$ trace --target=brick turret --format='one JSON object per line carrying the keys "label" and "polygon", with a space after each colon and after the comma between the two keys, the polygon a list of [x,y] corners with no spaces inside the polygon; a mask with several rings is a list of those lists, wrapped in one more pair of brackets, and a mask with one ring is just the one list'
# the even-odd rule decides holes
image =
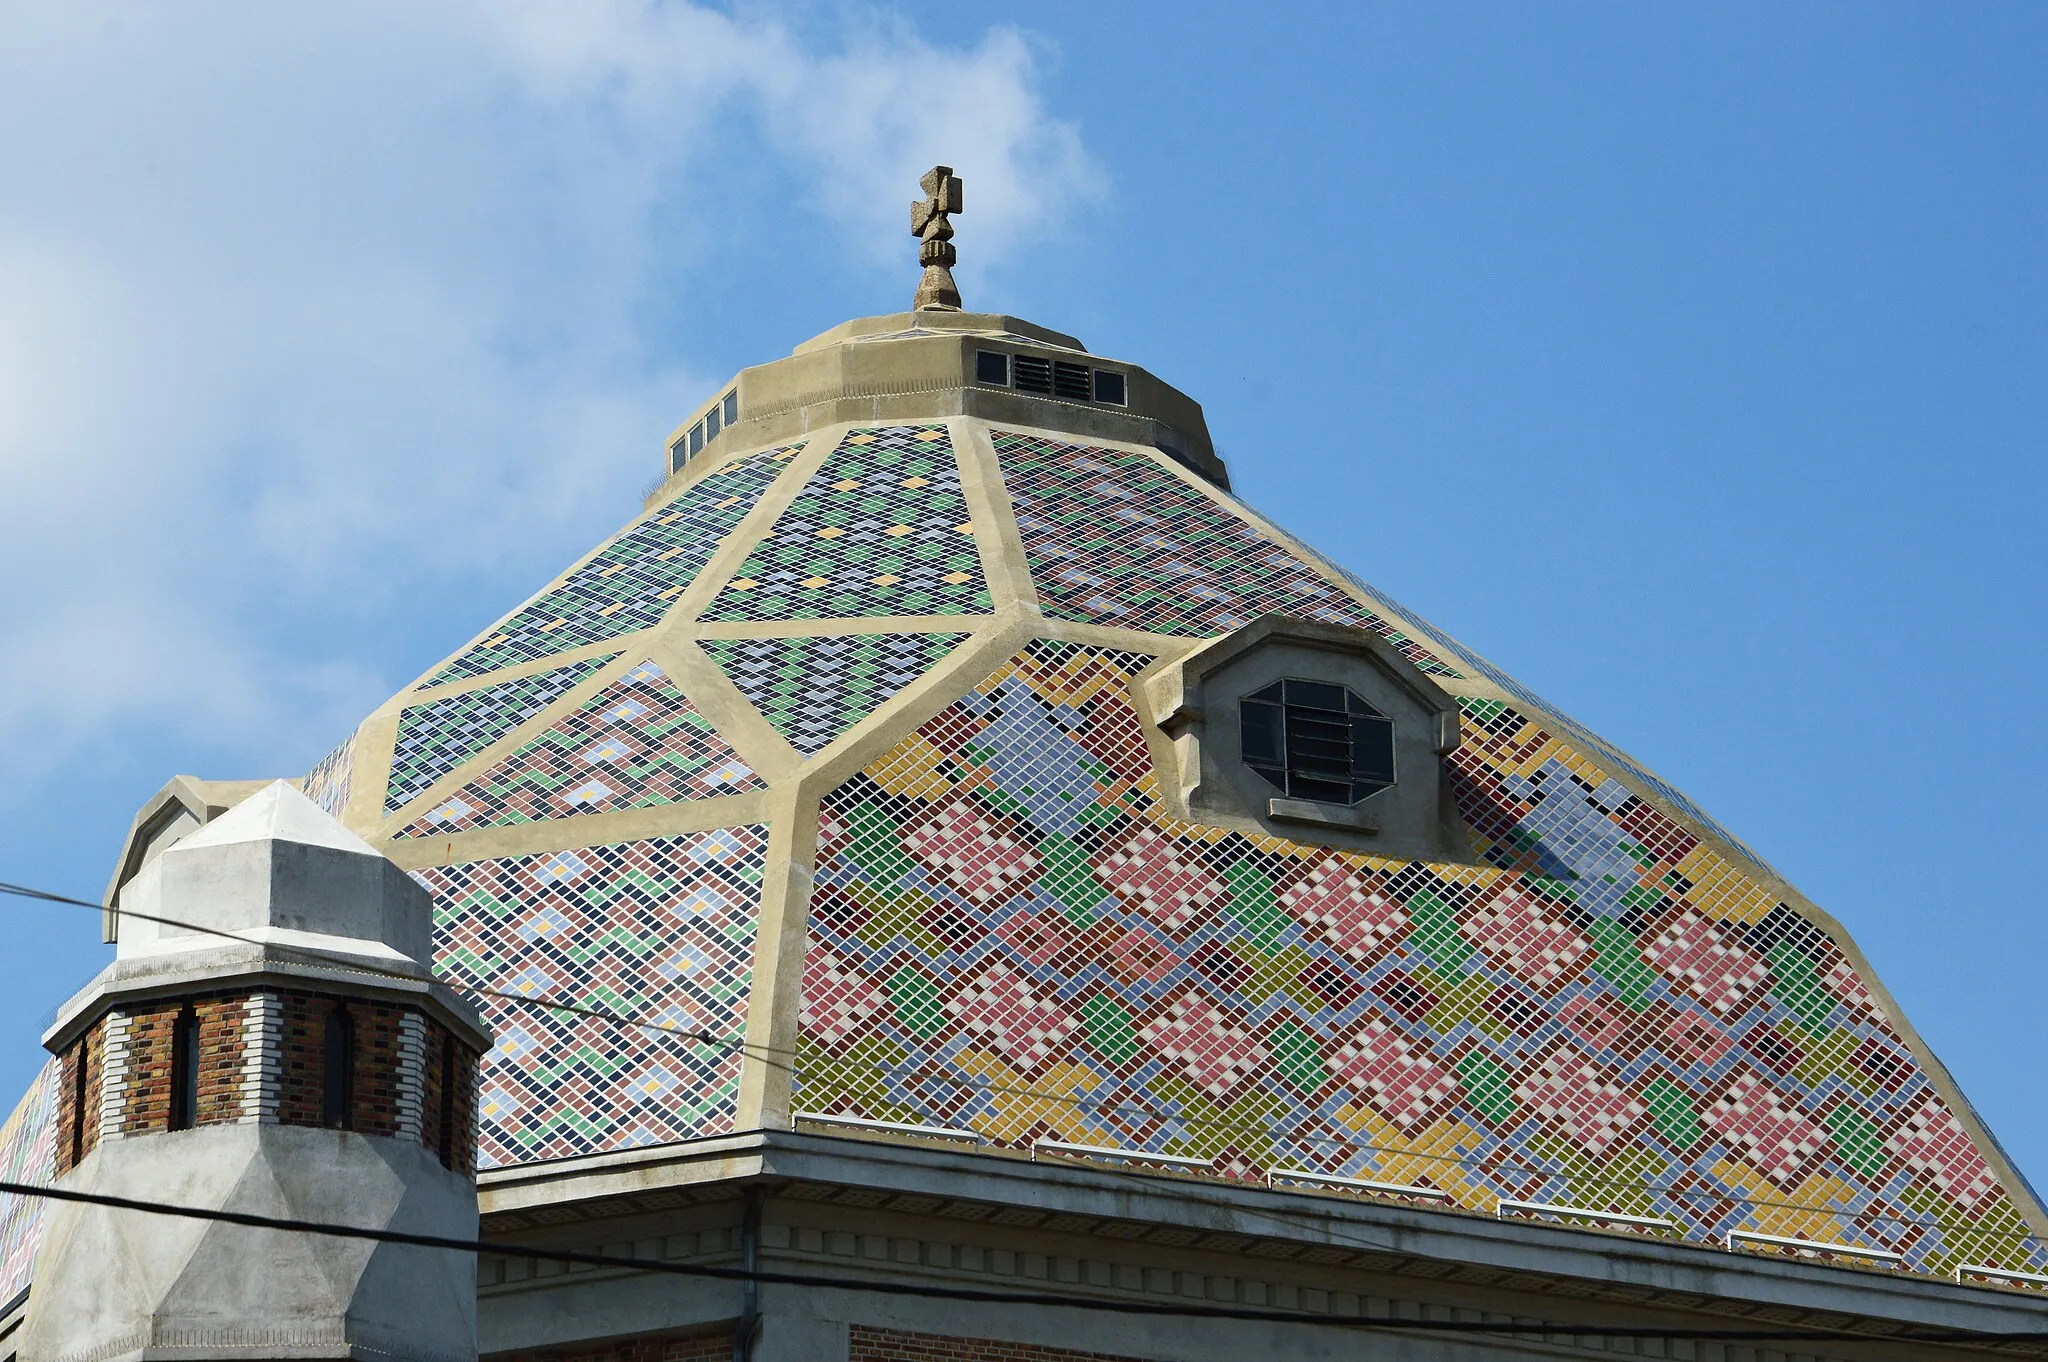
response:
{"label": "brick turret", "polygon": [[[64,1187],[456,1237],[474,1236],[475,1065],[490,1039],[470,1005],[432,978],[430,899],[408,875],[281,781],[164,851],[123,888],[117,960],[64,1007],[44,1042],[61,1060],[56,1163]],[[338,1358],[362,1352],[440,1362],[475,1356],[473,1262],[456,1253],[57,1204],[41,1248],[20,1356],[24,1360],[131,1355]]]}

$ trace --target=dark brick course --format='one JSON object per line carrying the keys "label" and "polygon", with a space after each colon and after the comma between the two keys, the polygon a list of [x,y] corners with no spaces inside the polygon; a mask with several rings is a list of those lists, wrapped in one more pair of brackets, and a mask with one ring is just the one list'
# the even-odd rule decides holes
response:
{"label": "dark brick course", "polygon": [[575,1348],[553,1349],[492,1355],[489,1362],[729,1362],[733,1354],[733,1338],[727,1333],[651,1336]]}
{"label": "dark brick course", "polygon": [[1131,1357],[982,1339],[920,1334],[855,1325],[851,1329],[849,1362],[1139,1362]]}

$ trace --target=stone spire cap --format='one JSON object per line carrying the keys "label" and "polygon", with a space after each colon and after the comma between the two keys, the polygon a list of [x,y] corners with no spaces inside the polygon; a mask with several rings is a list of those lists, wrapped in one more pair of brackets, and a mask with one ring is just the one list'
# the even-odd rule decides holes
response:
{"label": "stone spire cap", "polygon": [[114,962],[61,1008],[44,1044],[59,1049],[111,1002],[122,997],[175,995],[210,988],[281,985],[406,999],[424,1007],[479,1049],[491,1042],[475,1007],[433,976],[432,901],[427,889],[286,781],[275,781],[161,852],[121,887],[115,912],[123,918]]}
{"label": "stone spire cap", "polygon": [[[230,932],[248,941],[290,945],[388,961],[426,972],[433,959],[431,895],[407,874],[286,781],[278,780],[167,849],[122,888],[118,909],[135,914],[122,922],[117,960],[233,946],[212,932]],[[140,913],[191,923],[210,932],[143,920]]]}
{"label": "stone spire cap", "polygon": [[351,830],[317,806],[289,781],[276,780],[210,823],[182,839],[177,845],[184,849],[263,841],[280,841],[381,858],[381,854]]}

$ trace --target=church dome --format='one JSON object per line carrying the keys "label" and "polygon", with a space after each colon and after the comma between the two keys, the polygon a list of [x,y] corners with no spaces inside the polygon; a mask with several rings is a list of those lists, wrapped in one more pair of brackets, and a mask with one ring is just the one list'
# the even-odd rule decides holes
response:
{"label": "church dome", "polygon": [[1840,928],[1670,785],[1233,497],[1196,402],[1147,372],[1020,319],[935,307],[848,323],[732,380],[676,431],[642,515],[372,713],[303,783],[308,794],[433,891],[441,972],[478,989],[496,1039],[479,1081],[480,1162],[486,1170],[775,1127],[974,1145],[988,1157],[1124,1157],[1139,1167],[1495,1213],[1506,1203],[1560,1203],[1670,1223],[1675,1234],[1718,1243],[1733,1231],[1862,1246],[1922,1271],[2048,1268],[2036,1202]]}

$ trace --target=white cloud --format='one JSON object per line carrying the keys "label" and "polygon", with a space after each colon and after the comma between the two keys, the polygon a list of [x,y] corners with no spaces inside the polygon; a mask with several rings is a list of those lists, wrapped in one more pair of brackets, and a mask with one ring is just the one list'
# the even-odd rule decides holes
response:
{"label": "white cloud", "polygon": [[[895,20],[857,17],[822,33],[676,3],[492,1],[172,5],[0,3],[0,422],[0,570],[16,588],[0,618],[0,745],[21,775],[122,726],[144,725],[254,754],[307,743],[394,678],[307,645],[280,612],[317,617],[434,572],[470,572],[504,561],[519,543],[623,501],[652,473],[660,440],[711,380],[647,330],[640,310],[655,275],[689,277],[655,223],[664,204],[713,200],[757,234],[773,232],[788,206],[719,200],[707,164],[738,149],[775,164],[794,201],[832,221],[856,261],[911,260],[905,210],[920,170],[945,157],[969,175],[977,265],[1054,226],[1098,185],[1075,128],[1046,115],[1032,43],[999,29],[964,51],[938,48]],[[50,658],[95,658],[91,680]]]}

